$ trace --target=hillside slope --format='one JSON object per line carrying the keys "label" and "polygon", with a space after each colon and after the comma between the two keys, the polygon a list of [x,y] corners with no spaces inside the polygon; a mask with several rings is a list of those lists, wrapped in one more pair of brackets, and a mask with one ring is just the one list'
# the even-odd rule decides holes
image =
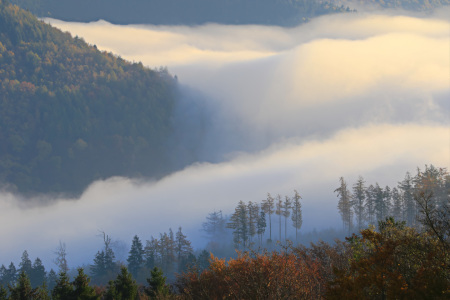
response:
{"label": "hillside slope", "polygon": [[137,176],[158,176],[169,172],[166,141],[172,130],[170,120],[176,96],[176,81],[164,70],[155,71],[144,68],[141,63],[129,63],[119,57],[98,51],[95,46],[90,46],[81,39],[62,32],[40,21],[30,13],[10,4],[4,0],[0,0],[0,183],[5,187],[22,192],[79,192],[95,179],[104,178],[116,175]]}

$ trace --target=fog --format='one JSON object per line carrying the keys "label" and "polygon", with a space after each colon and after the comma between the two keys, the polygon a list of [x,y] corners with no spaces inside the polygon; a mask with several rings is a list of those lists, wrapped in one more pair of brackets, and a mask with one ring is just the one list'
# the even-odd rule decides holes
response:
{"label": "fog", "polygon": [[179,126],[176,144],[181,155],[189,150],[200,162],[155,182],[123,178],[114,178],[93,183],[79,199],[58,199],[43,207],[37,199],[20,199],[8,193],[1,193],[0,230],[3,241],[0,247],[4,264],[19,260],[21,251],[27,249],[32,258],[39,256],[49,269],[54,251],[60,242],[66,242],[69,264],[73,266],[90,262],[103,243],[98,231],[104,231],[123,246],[122,253],[116,253],[119,258],[125,260],[132,237],[136,234],[143,240],[180,226],[197,248],[204,246],[199,229],[207,214],[215,210],[223,210],[225,214],[231,214],[239,200],[260,202],[268,194],[292,195],[295,188],[303,197],[303,231],[341,226],[337,208],[337,198],[334,192],[342,175],[351,185],[360,174],[370,183],[395,186],[407,172],[431,163],[439,167],[450,167],[450,129],[449,125],[450,67],[449,21],[438,17],[410,17],[392,14],[388,15],[350,14],[323,17],[296,28],[253,26],[228,26],[212,24],[198,27],[129,25],[120,27],[103,21],[87,24],[71,23],[47,19],[53,25],[80,37],[102,49],[133,61],[140,61],[152,68],[167,66],[170,72],[177,77],[186,95],[178,107],[175,124]]}

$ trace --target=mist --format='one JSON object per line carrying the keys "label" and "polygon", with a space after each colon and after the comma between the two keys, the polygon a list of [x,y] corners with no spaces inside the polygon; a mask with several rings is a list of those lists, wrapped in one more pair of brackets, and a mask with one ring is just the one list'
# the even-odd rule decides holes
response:
{"label": "mist", "polygon": [[174,142],[175,152],[199,162],[158,181],[149,182],[137,179],[113,178],[92,183],[79,199],[55,199],[42,207],[40,199],[20,199],[9,193],[0,193],[0,231],[4,241],[0,247],[3,259],[19,261],[22,250],[27,249],[32,258],[40,256],[47,268],[51,268],[52,253],[61,241],[66,243],[69,265],[74,266],[90,262],[103,243],[98,231],[108,233],[124,250],[116,256],[125,261],[132,237],[136,234],[143,240],[179,226],[196,247],[204,246],[199,229],[207,214],[217,209],[231,215],[239,200],[260,202],[269,193],[291,196],[295,188],[302,196],[304,232],[317,228],[341,227],[335,191],[342,175],[350,185],[361,175],[370,183],[395,186],[407,172],[430,163],[438,167],[450,167],[449,84],[450,60],[449,21],[438,17],[415,17],[391,14],[359,14],[327,16],[295,28],[259,26],[231,26],[212,24],[195,27],[173,26],[113,25],[103,21],[85,24],[45,19],[55,26],[85,39],[88,43],[132,61],[140,61],[152,68],[167,66],[170,72],[177,76],[185,97],[180,101],[174,121],[178,129]]}

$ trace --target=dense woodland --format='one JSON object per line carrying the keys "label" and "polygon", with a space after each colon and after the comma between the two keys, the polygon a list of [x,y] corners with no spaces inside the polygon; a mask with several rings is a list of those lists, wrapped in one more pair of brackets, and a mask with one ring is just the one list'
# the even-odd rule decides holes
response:
{"label": "dense woodland", "polygon": [[147,69],[140,63],[131,63],[109,53],[101,52],[78,37],[72,38],[69,33],[64,33],[40,21],[30,13],[10,4],[5,0],[0,1],[0,184],[13,191],[26,192],[68,192],[79,193],[94,180],[114,176],[161,176],[173,170],[169,160],[168,139],[172,132],[171,117],[177,96],[177,81],[163,68],[156,70]]}
{"label": "dense woodland", "polygon": [[[430,165],[413,176],[409,173],[392,190],[395,197],[371,197],[372,186],[365,188],[362,176],[353,186],[353,193],[346,188],[343,177],[336,191],[338,196],[337,205],[347,231],[353,223],[358,229],[343,241],[336,239],[334,243],[319,241],[308,246],[286,237],[286,224],[296,229],[295,239],[301,234],[302,215],[300,194],[295,190],[292,197],[269,196],[260,204],[239,202],[234,213],[227,217],[216,211],[209,214],[203,224],[203,230],[209,242],[205,249],[195,251],[180,226],[175,233],[171,230],[143,242],[137,235],[133,238],[126,263],[118,261],[111,246],[111,237],[103,233],[104,247],[95,254],[91,265],[69,271],[65,245],[61,243],[55,252],[55,261],[59,269],[58,275],[53,269],[47,272],[38,257],[33,264],[26,250],[17,269],[13,262],[7,267],[2,265],[0,269],[0,283],[4,286],[0,293],[0,299],[72,299],[303,299],[447,299],[450,295],[450,175],[447,170]],[[274,244],[271,236],[279,235],[271,230],[272,226],[279,230],[280,239]],[[384,215],[378,208],[371,213],[373,207],[388,207]],[[350,217],[344,209],[348,196]],[[386,187],[383,194],[392,189]]]}
{"label": "dense woodland", "polygon": [[113,23],[122,24],[134,24],[138,23],[163,25],[195,25],[207,23],[236,24],[256,24],[293,26],[305,22],[313,17],[331,13],[350,11],[347,7],[332,5],[329,1],[301,0],[291,1],[287,0],[182,0],[79,0],[14,0],[13,2],[41,17],[50,17],[64,20],[85,22],[103,19]]}

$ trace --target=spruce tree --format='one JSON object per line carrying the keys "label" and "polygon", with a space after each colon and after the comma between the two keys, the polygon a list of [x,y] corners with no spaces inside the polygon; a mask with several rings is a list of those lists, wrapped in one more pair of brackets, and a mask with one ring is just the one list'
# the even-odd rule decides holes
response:
{"label": "spruce tree", "polygon": [[178,268],[178,272],[180,272],[185,269],[186,263],[187,263],[187,259],[191,254],[192,256],[193,249],[191,245],[191,243],[187,238],[182,232],[182,227],[179,227],[179,228],[176,234],[175,247],[175,249],[177,257]]}
{"label": "spruce tree", "polygon": [[335,192],[337,192],[339,199],[338,205],[338,209],[342,219],[343,223],[343,228],[349,232],[351,232],[353,225],[353,217],[352,206],[351,195],[347,187],[347,185],[343,177],[341,177],[340,180],[340,187],[335,190]]}
{"label": "spruce tree", "polygon": [[60,272],[55,286],[52,291],[52,299],[55,300],[69,300],[73,299],[73,287],[66,272]]}
{"label": "spruce tree", "polygon": [[301,197],[296,189],[295,191],[294,189],[294,195],[292,205],[292,213],[291,217],[293,224],[294,227],[296,231],[296,244],[298,244],[298,230],[301,228],[302,224],[302,212],[301,203],[300,201]]}
{"label": "spruce tree", "polygon": [[96,295],[96,294],[93,288],[89,285],[90,281],[90,280],[82,268],[79,268],[77,277],[74,279],[73,284],[74,289],[73,292],[73,299],[80,300],[96,300],[100,299],[100,297]]}
{"label": "spruce tree", "polygon": [[353,195],[352,199],[353,209],[355,214],[356,220],[356,224],[358,231],[362,230],[364,227],[366,219],[366,211],[365,207],[366,197],[366,191],[365,182],[362,176],[359,176],[357,181],[353,186]]}
{"label": "spruce tree", "polygon": [[273,242],[272,241],[271,219],[271,216],[274,212],[274,199],[269,192],[267,195],[267,199],[263,200],[262,203],[262,209],[268,217],[269,221],[269,243]]}
{"label": "spruce tree", "polygon": [[37,299],[36,296],[36,290],[34,290],[31,286],[31,284],[27,275],[23,270],[19,275],[16,285],[14,287],[10,287],[10,299],[13,300],[28,300]]}
{"label": "spruce tree", "polygon": [[44,267],[40,258],[36,258],[33,264],[30,277],[30,281],[33,288],[35,288],[42,285],[46,280],[46,274],[45,267]]}
{"label": "spruce tree", "polygon": [[287,241],[287,220],[289,217],[291,213],[291,208],[292,202],[290,198],[291,197],[285,196],[285,201],[283,202],[282,209],[282,214],[285,220],[285,241]]}
{"label": "spruce tree", "polygon": [[241,200],[235,210],[230,219],[230,221],[227,225],[228,228],[233,229],[233,240],[236,247],[242,246],[244,248],[247,246],[249,237],[248,220],[248,208],[246,204]]}
{"label": "spruce tree", "polygon": [[151,298],[149,299],[160,299],[166,297],[170,294],[170,292],[169,288],[166,283],[166,279],[163,274],[162,270],[156,267],[151,271],[151,278],[147,279],[147,281],[149,285],[145,290],[146,294]]}
{"label": "spruce tree", "polygon": [[107,287],[105,298],[107,300],[133,300],[137,299],[138,293],[138,287],[135,280],[133,279],[132,275],[125,266],[122,266],[119,273],[114,281],[110,281]]}
{"label": "spruce tree", "polygon": [[129,252],[129,256],[127,260],[128,264],[128,270],[129,268],[131,274],[136,278],[137,278],[139,270],[143,265],[143,256],[144,252],[142,243],[137,235],[135,235],[133,239],[131,248]]}

